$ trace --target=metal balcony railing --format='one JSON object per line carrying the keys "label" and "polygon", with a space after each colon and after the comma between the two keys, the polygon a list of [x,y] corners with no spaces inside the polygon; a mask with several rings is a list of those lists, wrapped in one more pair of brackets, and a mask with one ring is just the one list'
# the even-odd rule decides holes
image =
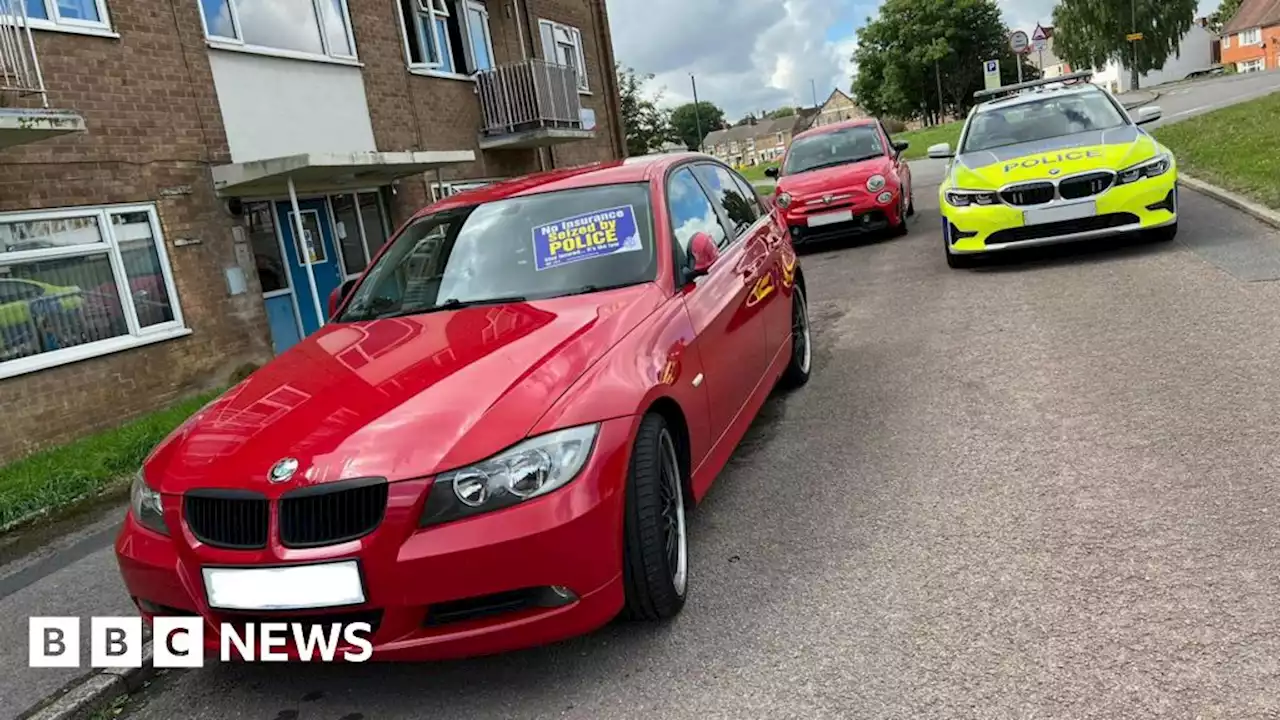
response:
{"label": "metal balcony railing", "polygon": [[7,104],[6,96],[13,94],[19,96],[40,95],[43,107],[48,107],[47,96],[36,54],[27,15],[25,0],[0,0],[0,106]]}
{"label": "metal balcony railing", "polygon": [[576,70],[570,67],[551,64],[541,60],[531,59],[519,63],[501,66],[478,74],[476,79],[483,117],[482,135],[490,137],[513,134],[543,128],[582,129],[581,104],[578,89]]}

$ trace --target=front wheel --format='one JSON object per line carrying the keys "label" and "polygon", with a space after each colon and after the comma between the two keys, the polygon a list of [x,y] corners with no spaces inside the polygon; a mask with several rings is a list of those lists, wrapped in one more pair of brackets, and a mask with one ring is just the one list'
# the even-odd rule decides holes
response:
{"label": "front wheel", "polygon": [[672,432],[662,415],[650,413],[642,419],[635,441],[627,479],[624,531],[623,568],[625,595],[624,615],[630,619],[652,621],[671,619],[682,610],[687,592],[688,566],[683,473]]}
{"label": "front wheel", "polygon": [[798,284],[793,287],[792,300],[792,352],[790,361],[781,378],[781,384],[787,389],[796,389],[806,384],[810,377],[812,357],[811,331],[807,307],[807,299],[803,288]]}

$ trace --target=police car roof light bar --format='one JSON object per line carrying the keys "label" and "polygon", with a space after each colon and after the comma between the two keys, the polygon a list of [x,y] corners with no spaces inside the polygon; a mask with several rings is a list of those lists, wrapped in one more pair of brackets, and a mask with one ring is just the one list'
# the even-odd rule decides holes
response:
{"label": "police car roof light bar", "polygon": [[1088,82],[1094,74],[1090,71],[1082,71],[1052,78],[1030,81],[988,90],[977,91],[974,95],[975,99],[981,100],[1016,94],[1023,91],[1054,84],[1072,85],[1081,82]]}

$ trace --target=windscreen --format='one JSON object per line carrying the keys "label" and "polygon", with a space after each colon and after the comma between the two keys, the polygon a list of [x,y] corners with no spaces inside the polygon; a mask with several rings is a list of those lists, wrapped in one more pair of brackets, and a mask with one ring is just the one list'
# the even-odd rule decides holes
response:
{"label": "windscreen", "polygon": [[414,314],[474,304],[544,299],[654,281],[657,269],[648,187],[640,183],[579,189],[512,198],[440,212],[420,219],[407,227],[367,273],[338,321],[358,321]]}
{"label": "windscreen", "polygon": [[1005,146],[1036,141],[1084,132],[1109,129],[1125,125],[1127,121],[1113,102],[1103,92],[1089,92],[1077,94],[1052,96],[1039,100],[982,111],[975,116],[961,149],[963,153],[983,151]]}
{"label": "windscreen", "polygon": [[860,125],[801,137],[794,141],[787,157],[783,175],[791,175],[827,167],[866,160],[884,155],[885,151],[880,133],[875,125]]}

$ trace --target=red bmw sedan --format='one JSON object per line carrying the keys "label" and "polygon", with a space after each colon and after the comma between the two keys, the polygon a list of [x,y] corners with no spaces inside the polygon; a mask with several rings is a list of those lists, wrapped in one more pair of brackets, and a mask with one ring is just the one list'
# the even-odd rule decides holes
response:
{"label": "red bmw sedan", "polygon": [[146,621],[175,614],[204,617],[206,649],[220,648],[219,627],[247,622],[368,623],[374,659],[434,659],[501,652],[586,633],[618,616],[661,621],[680,613],[689,589],[686,513],[704,496],[775,385],[802,386],[809,378],[812,355],[804,278],[780,215],[766,210],[748,182],[705,154],[655,156],[536,175],[460,194],[426,208],[403,226],[362,276],[334,293],[329,323],[197,413],[152,452],[134,482],[131,507],[115,548],[124,582]]}
{"label": "red bmw sedan", "polygon": [[882,123],[874,119],[860,119],[814,128],[796,136],[779,167],[767,169],[766,174],[777,179],[774,204],[783,211],[794,243],[818,242],[886,231],[898,236],[907,233],[907,217],[914,214],[911,173],[908,163],[902,157],[910,143],[892,141]]}

